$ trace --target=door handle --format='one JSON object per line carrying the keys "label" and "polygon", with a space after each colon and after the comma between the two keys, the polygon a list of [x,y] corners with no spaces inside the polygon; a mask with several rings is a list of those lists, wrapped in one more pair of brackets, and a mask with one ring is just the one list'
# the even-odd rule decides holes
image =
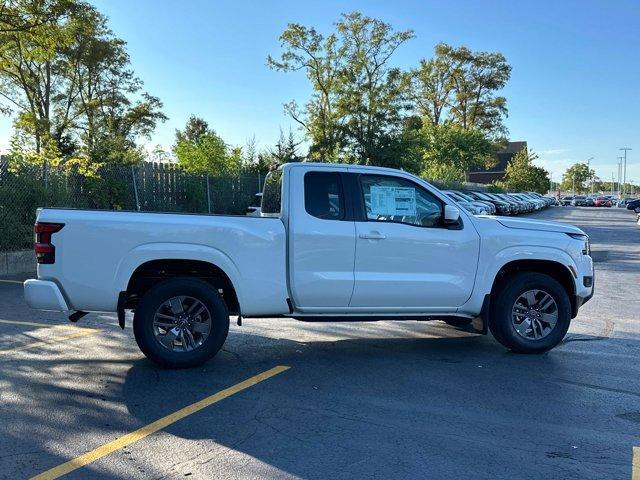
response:
{"label": "door handle", "polygon": [[386,237],[387,236],[378,232],[368,232],[370,233],[365,233],[359,234],[359,238],[364,239],[374,240],[378,240],[385,239]]}

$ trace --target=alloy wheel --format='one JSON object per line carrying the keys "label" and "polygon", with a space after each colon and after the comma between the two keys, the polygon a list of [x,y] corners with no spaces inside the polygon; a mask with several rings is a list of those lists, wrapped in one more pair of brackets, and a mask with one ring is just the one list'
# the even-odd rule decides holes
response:
{"label": "alloy wheel", "polygon": [[199,348],[205,341],[211,332],[212,320],[211,314],[203,302],[193,297],[187,296],[175,296],[162,303],[154,315],[153,328],[154,337],[158,343],[168,350],[176,352],[188,352]]}
{"label": "alloy wheel", "polygon": [[512,308],[512,324],[516,332],[521,336],[529,340],[539,340],[545,337],[551,333],[555,327],[558,320],[558,307],[552,295],[543,290],[533,289],[524,292],[516,300]]}

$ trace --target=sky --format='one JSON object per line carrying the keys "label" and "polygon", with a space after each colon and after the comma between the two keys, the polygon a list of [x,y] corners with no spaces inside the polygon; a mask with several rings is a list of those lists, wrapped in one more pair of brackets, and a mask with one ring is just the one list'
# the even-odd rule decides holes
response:
{"label": "sky", "polygon": [[[268,69],[265,57],[280,53],[279,36],[291,21],[314,27],[321,32],[330,32],[340,13],[356,10],[392,24],[397,30],[413,29],[416,37],[399,48],[392,64],[408,70],[432,55],[435,43],[443,42],[476,50],[502,52],[513,67],[511,79],[502,93],[508,100],[509,116],[505,121],[511,140],[524,140],[541,157],[537,163],[551,172],[553,181],[559,181],[564,170],[571,164],[593,157],[591,165],[605,181],[617,172],[617,157],[623,154],[618,148],[629,146],[627,178],[640,185],[640,4],[637,0],[525,1],[490,0],[340,1],[316,1],[110,0],[91,0],[94,5],[109,18],[109,24],[116,35],[127,41],[133,69],[144,82],[146,91],[161,98],[168,121],[158,126],[148,146],[159,144],[170,150],[176,129],[183,127],[191,113],[202,117],[228,143],[241,146],[254,136],[259,145],[274,145],[281,130],[297,129],[284,113],[282,104],[294,99],[303,104],[311,91],[303,72],[283,73]],[[0,116],[0,152],[8,148],[12,119]]]}

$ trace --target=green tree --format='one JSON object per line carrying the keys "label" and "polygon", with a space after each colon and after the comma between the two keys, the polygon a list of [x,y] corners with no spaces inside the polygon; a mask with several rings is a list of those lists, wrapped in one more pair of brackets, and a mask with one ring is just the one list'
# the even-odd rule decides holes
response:
{"label": "green tree", "polygon": [[242,154],[239,148],[230,150],[222,138],[209,128],[207,122],[195,116],[191,116],[183,130],[176,131],[176,142],[173,151],[179,163],[187,172],[200,174],[223,175],[235,175],[240,171]]}
{"label": "green tree", "polygon": [[162,105],[158,99],[142,91],[142,83],[131,70],[124,42],[114,36],[107,26],[106,18],[90,5],[79,0],[9,0],[11,18],[18,17],[25,28],[7,28],[6,15],[0,15],[0,97],[5,111],[11,111],[16,115],[15,127],[31,136],[35,153],[39,152],[45,142],[54,141],[58,150],[65,156],[83,155],[93,162],[110,161],[128,163],[142,159],[136,140],[139,136],[148,136],[159,121],[167,119],[160,111]]}
{"label": "green tree", "polygon": [[502,54],[489,52],[473,52],[465,47],[453,47],[443,42],[435,46],[435,56],[431,59],[422,59],[418,68],[412,71],[411,97],[419,114],[426,118],[432,125],[438,125],[445,121],[453,121],[465,129],[476,129],[494,136],[507,133],[502,119],[507,115],[506,99],[496,93],[506,85],[510,77],[511,68]]}
{"label": "green tree", "polygon": [[343,121],[338,114],[336,105],[339,86],[343,79],[344,58],[346,54],[344,47],[338,43],[338,39],[335,33],[325,37],[314,29],[297,24],[289,24],[287,28],[281,35],[280,40],[283,51],[278,60],[269,55],[266,63],[272,69],[288,72],[304,70],[312,86],[312,96],[302,109],[294,99],[285,105],[285,110],[303,129],[311,142],[310,153],[311,158],[327,161],[336,160],[342,143],[342,129]]}
{"label": "green tree", "polygon": [[341,160],[364,164],[378,164],[385,155],[384,151],[391,143],[391,138],[398,133],[405,107],[405,92],[409,77],[398,69],[390,67],[390,59],[398,48],[413,36],[412,30],[396,31],[387,23],[365,16],[358,12],[341,15],[336,25],[336,31],[325,38],[314,29],[291,23],[280,37],[283,51],[278,61],[269,55],[267,62],[270,67],[282,71],[305,70],[313,90],[312,97],[302,110],[294,101],[285,106],[286,111],[302,126],[311,143],[310,158],[326,161]]}
{"label": "green tree", "polygon": [[480,167],[485,168],[491,167],[495,162],[495,144],[489,140],[483,132],[473,129],[466,129],[459,125],[451,123],[446,123],[439,125],[425,124],[420,131],[422,166],[421,174],[429,179],[447,181],[464,181],[466,173],[471,169]]}
{"label": "green tree", "polygon": [[298,153],[298,148],[301,142],[296,140],[291,129],[286,137],[281,129],[279,138],[274,147],[268,150],[269,155],[272,157],[274,164],[281,164],[301,161],[302,159]]}
{"label": "green tree", "polygon": [[523,149],[515,155],[507,165],[504,179],[496,184],[500,187],[508,190],[521,191],[534,191],[540,193],[547,193],[550,187],[550,180],[549,173],[543,168],[532,164],[539,158],[536,153]]}
{"label": "green tree", "polygon": [[438,45],[435,49],[436,54],[433,58],[420,60],[419,67],[411,71],[410,97],[418,114],[428,123],[435,126],[439,125],[448,119],[448,110],[450,106],[452,94],[455,85],[453,81],[453,73],[458,63],[449,55],[440,54],[444,47]]}
{"label": "green tree", "polygon": [[588,165],[585,163],[576,163],[567,169],[563,175],[562,182],[560,188],[565,191],[574,190],[578,193],[582,193],[586,192],[589,179],[593,177],[595,174],[594,170],[590,170]]}

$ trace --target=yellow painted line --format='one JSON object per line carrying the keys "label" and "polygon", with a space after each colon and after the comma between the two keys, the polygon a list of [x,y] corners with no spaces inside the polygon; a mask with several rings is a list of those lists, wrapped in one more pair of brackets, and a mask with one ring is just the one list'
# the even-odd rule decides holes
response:
{"label": "yellow painted line", "polygon": [[100,330],[94,329],[79,329],[82,331],[78,331],[72,334],[50,338],[46,340],[38,341],[12,348],[3,350],[0,350],[0,357],[9,354],[33,348],[54,344],[62,342],[68,340],[80,337],[91,335],[96,333]]}
{"label": "yellow painted line", "polygon": [[10,320],[0,319],[0,323],[5,324],[10,324],[30,326],[41,327],[51,328],[55,327],[78,328],[71,324],[53,324],[38,322],[25,321],[15,320]]}
{"label": "yellow painted line", "polygon": [[14,280],[0,279],[0,283],[4,283],[19,284],[23,284],[24,282],[22,281]]}
{"label": "yellow painted line", "polygon": [[69,461],[35,476],[30,480],[49,480],[57,478],[104,457],[120,449],[138,441],[186,417],[222,400],[283,372],[291,368],[287,366],[277,366],[271,369],[249,378],[237,384],[183,408],[169,415],[159,419],[141,428],[103,445]]}
{"label": "yellow painted line", "polygon": [[632,468],[632,480],[640,480],[640,447],[633,447]]}

